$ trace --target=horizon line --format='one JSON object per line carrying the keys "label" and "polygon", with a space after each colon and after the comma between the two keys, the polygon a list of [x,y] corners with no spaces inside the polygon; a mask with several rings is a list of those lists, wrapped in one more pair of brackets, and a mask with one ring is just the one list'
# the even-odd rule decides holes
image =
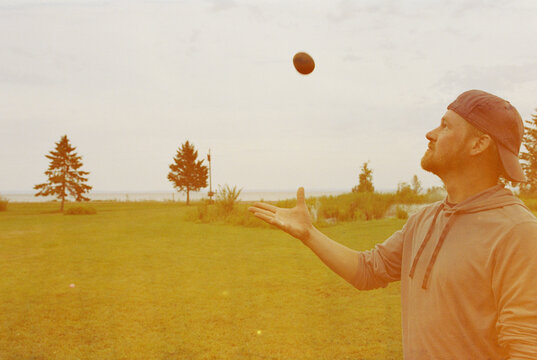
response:
{"label": "horizon line", "polygon": [[[154,194],[161,193],[185,193],[174,190],[100,190],[96,191],[91,191],[85,195],[98,194],[139,194],[150,193]],[[283,192],[296,192],[298,188],[276,189],[253,189],[243,188],[241,192],[266,192],[270,193]],[[305,188],[306,192],[352,192],[352,188],[349,189],[345,188]],[[0,192],[0,194],[21,195],[34,195],[36,192],[25,190],[5,190]],[[398,189],[386,188],[378,188],[374,190],[377,192],[394,191]],[[191,191],[191,193],[201,193],[209,191],[205,189],[201,191]],[[216,188],[212,190],[216,193]]]}

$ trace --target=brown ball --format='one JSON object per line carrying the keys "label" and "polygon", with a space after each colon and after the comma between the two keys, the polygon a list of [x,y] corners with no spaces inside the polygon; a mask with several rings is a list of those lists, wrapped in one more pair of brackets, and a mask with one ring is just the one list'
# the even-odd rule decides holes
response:
{"label": "brown ball", "polygon": [[308,54],[304,52],[299,52],[295,54],[293,58],[293,62],[294,66],[298,72],[304,75],[310,74],[314,69],[315,68],[315,64],[313,58]]}

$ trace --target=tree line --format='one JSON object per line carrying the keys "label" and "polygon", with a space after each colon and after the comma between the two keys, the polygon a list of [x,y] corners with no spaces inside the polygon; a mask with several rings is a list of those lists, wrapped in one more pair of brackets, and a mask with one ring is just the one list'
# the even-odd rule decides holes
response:
{"label": "tree line", "polygon": [[[77,201],[86,201],[90,199],[86,196],[93,187],[87,184],[89,172],[81,170],[82,164],[82,157],[75,152],[76,148],[70,144],[67,135],[63,135],[59,141],[55,143],[55,149],[50,151],[45,157],[49,159],[50,163],[45,173],[48,181],[34,186],[37,191],[36,196],[54,196],[61,201],[59,211],[63,211],[65,201],[69,195]],[[186,193],[186,204],[190,204],[190,192],[207,187],[208,167],[203,164],[204,159],[198,160],[198,152],[193,145],[187,139],[178,149],[169,167],[170,171],[166,177],[178,192]],[[529,182],[522,184],[511,184],[519,187],[521,195],[528,196],[537,196],[537,114],[533,114],[530,120],[526,120],[525,131],[523,142],[526,151],[522,151],[520,156],[525,174]],[[362,165],[358,178],[358,185],[353,188],[352,192],[374,192],[372,177],[372,170],[367,162]],[[415,174],[410,185],[409,183],[399,183],[397,192],[412,192],[418,194],[422,189],[418,178]]]}

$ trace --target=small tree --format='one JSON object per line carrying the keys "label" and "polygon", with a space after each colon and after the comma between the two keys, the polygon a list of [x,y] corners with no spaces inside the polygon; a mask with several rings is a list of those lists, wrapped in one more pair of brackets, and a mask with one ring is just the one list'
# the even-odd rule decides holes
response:
{"label": "small tree", "polygon": [[369,162],[366,162],[362,165],[361,172],[359,175],[359,184],[352,189],[353,192],[374,192],[374,188],[372,178],[372,174],[373,170],[368,167]]}
{"label": "small tree", "polygon": [[191,191],[198,191],[202,188],[207,187],[207,178],[208,170],[207,166],[203,165],[203,160],[197,160],[198,152],[187,140],[178,150],[173,162],[169,167],[171,170],[167,177],[168,179],[179,192],[185,192],[187,196],[186,204],[189,205],[189,195]]}
{"label": "small tree", "polygon": [[417,175],[414,175],[411,182],[411,187],[413,192],[417,195],[419,195],[422,191],[423,190],[422,185]]}
{"label": "small tree", "polygon": [[76,201],[89,201],[89,199],[83,195],[93,188],[86,184],[88,172],[79,170],[83,164],[81,161],[82,157],[75,152],[76,147],[71,146],[65,134],[56,145],[55,150],[50,151],[45,157],[51,160],[48,169],[44,174],[49,178],[46,183],[35,185],[34,189],[39,191],[34,196],[47,196],[52,195],[61,200],[60,211],[63,211],[65,199],[69,195],[73,196]]}
{"label": "small tree", "polygon": [[524,147],[526,148],[527,152],[522,152],[520,157],[523,161],[522,166],[528,182],[520,186],[522,193],[531,194],[537,194],[537,114],[533,114],[531,120],[526,120],[525,133],[523,140]]}

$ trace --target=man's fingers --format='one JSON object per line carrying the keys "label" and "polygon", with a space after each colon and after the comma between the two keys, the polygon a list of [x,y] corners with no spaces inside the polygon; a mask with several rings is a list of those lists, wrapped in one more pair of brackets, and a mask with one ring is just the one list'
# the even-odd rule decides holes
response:
{"label": "man's fingers", "polygon": [[278,207],[265,203],[259,202],[255,202],[251,208],[258,208],[262,209],[267,210],[274,213],[275,212],[278,210]]}
{"label": "man's fingers", "polygon": [[258,212],[254,212],[254,216],[268,223],[272,223],[272,222],[274,218],[273,216],[269,216],[265,214]]}
{"label": "man's fingers", "polygon": [[255,216],[264,221],[268,223],[276,226],[283,229],[284,225],[285,225],[283,221],[277,219],[273,216],[268,215],[264,213],[259,212],[255,212],[254,215]]}
{"label": "man's fingers", "polygon": [[270,211],[254,207],[251,207],[247,209],[249,210],[249,211],[254,213],[254,215],[258,213],[261,214],[263,214],[270,217],[274,217],[274,213]]}

